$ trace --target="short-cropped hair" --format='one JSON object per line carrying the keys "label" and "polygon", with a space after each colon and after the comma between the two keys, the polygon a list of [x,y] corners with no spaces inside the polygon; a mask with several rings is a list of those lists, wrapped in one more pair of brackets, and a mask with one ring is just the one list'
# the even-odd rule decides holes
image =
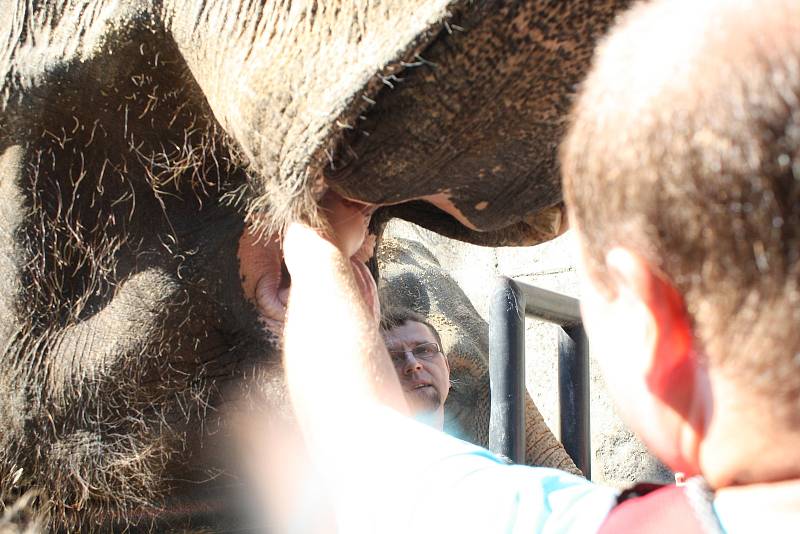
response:
{"label": "short-cropped hair", "polygon": [[443,350],[441,338],[437,330],[424,316],[409,308],[401,307],[388,307],[382,311],[380,325],[381,332],[387,332],[395,328],[403,325],[409,322],[415,322],[420,323],[428,327],[442,350]]}
{"label": "short-cropped hair", "polygon": [[675,0],[641,4],[626,15],[599,48],[592,69],[579,94],[561,156],[565,195],[572,223],[580,233],[591,276],[607,289],[604,256],[615,245],[635,250],[681,293],[694,329],[698,353],[733,377],[743,387],[774,400],[775,409],[794,426],[800,426],[800,3],[796,0],[706,1]]}

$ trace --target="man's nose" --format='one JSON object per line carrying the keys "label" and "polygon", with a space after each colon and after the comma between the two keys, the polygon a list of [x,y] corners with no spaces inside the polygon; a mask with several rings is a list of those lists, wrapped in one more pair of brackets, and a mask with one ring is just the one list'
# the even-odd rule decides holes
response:
{"label": "man's nose", "polygon": [[410,374],[414,372],[422,369],[422,367],[411,351],[407,351],[404,356],[405,358],[403,366],[403,370],[404,374]]}

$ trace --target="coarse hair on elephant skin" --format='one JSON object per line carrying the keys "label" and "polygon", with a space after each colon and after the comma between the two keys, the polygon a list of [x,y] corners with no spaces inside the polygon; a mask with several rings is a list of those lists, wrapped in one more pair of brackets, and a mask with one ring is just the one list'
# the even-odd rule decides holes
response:
{"label": "coarse hair on elephant skin", "polygon": [[[396,306],[413,310],[434,326],[442,339],[442,349],[450,364],[452,386],[445,405],[445,431],[486,448],[489,439],[490,394],[488,360],[488,326],[475,309],[463,291],[428,249],[419,242],[400,238],[385,237],[381,242],[377,254],[381,278],[380,292],[382,303],[389,307]],[[530,396],[525,395],[526,444],[525,449],[525,462],[530,465],[552,467],[580,474],[574,463],[549,429]]]}
{"label": "coarse hair on elephant skin", "polygon": [[228,414],[238,406],[275,398],[280,369],[276,338],[266,331],[246,289],[259,274],[238,252],[246,227],[267,243],[292,220],[322,223],[318,203],[328,191],[377,208],[376,218],[400,216],[457,239],[489,245],[530,245],[557,235],[565,228],[556,153],[573,93],[588,68],[594,45],[629,0],[535,0],[529,1],[409,0],[402,3],[374,0],[315,2],[261,1],[5,0],[0,7],[0,317],[0,500],[8,510],[26,494],[48,530],[82,531],[232,528],[240,516],[234,491],[240,481],[232,464]]}

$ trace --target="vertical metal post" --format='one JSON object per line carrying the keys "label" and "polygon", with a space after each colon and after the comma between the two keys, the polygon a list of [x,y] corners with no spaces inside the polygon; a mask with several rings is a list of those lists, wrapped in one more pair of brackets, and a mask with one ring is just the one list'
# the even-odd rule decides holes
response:
{"label": "vertical metal post", "polygon": [[489,359],[491,402],[491,408],[489,428],[489,448],[494,452],[504,455],[516,463],[525,463],[525,429],[524,406],[525,384],[525,347],[524,343],[525,321],[525,298],[521,290],[512,279],[505,277],[498,277],[492,294],[490,306]]}
{"label": "vertical metal post", "polygon": [[588,344],[582,324],[561,327],[558,337],[559,355],[558,363],[560,411],[560,425],[561,441],[565,449],[577,466],[587,478],[591,478],[591,464],[589,407],[589,369]]}

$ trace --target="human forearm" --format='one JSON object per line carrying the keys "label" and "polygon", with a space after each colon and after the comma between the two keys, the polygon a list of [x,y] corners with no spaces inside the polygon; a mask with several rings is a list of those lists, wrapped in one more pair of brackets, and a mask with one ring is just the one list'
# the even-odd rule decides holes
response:
{"label": "human forearm", "polygon": [[285,365],[290,394],[301,425],[308,438],[314,441],[341,437],[343,426],[357,425],[357,414],[378,404],[385,404],[406,413],[408,409],[373,316],[362,297],[365,292],[375,291],[374,284],[363,269],[354,271],[353,265],[337,247],[307,227],[294,225],[288,229],[284,244],[284,255],[292,280],[284,338]]}

